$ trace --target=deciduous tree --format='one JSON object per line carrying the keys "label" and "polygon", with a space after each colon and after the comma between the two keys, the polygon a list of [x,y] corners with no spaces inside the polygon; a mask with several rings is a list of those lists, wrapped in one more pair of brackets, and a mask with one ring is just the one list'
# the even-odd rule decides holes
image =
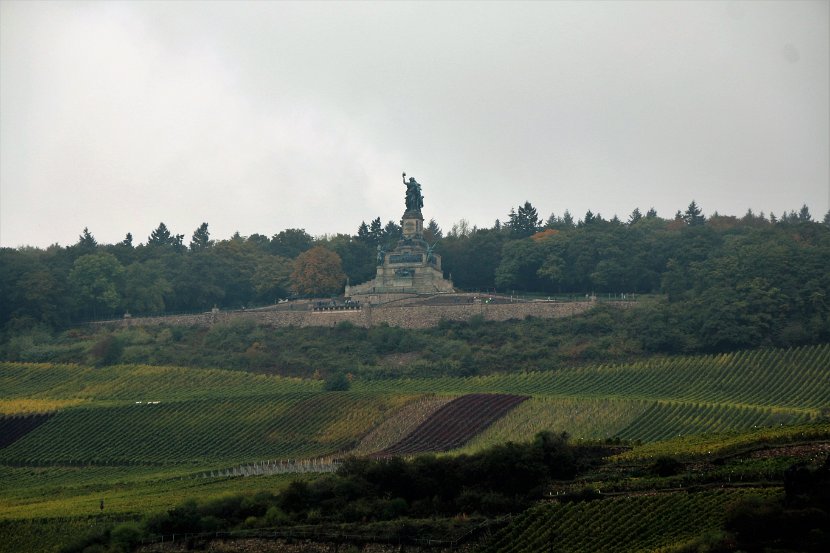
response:
{"label": "deciduous tree", "polygon": [[264,302],[270,302],[287,296],[290,285],[290,278],[293,264],[291,260],[280,256],[265,255],[259,258],[256,263],[256,268],[251,278],[252,283],[258,299]]}
{"label": "deciduous tree", "polygon": [[314,244],[314,238],[303,229],[287,229],[277,234],[272,237],[270,250],[273,254],[292,259],[311,248]]}
{"label": "deciduous tree", "polygon": [[104,313],[110,313],[120,304],[121,298],[118,289],[118,282],[125,269],[113,254],[101,252],[100,253],[82,255],[75,261],[72,269],[69,274],[69,282],[73,286],[79,306],[94,317]]}
{"label": "deciduous tree", "polygon": [[316,246],[296,257],[294,264],[294,269],[291,275],[292,286],[296,293],[301,295],[322,296],[339,293],[343,289],[345,278],[340,257],[333,251],[321,246]]}
{"label": "deciduous tree", "polygon": [[159,260],[154,259],[141,263],[133,263],[127,266],[124,275],[124,301],[126,309],[133,313],[143,314],[164,312],[166,306],[165,297],[173,293],[173,288],[165,276],[164,266]]}

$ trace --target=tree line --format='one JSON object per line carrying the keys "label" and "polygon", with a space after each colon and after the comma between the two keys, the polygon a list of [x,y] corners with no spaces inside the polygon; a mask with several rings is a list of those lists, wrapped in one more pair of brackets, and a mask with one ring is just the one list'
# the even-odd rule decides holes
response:
{"label": "tree line", "polygon": [[[742,217],[713,214],[707,217],[695,202],[669,220],[658,216],[652,208],[643,214],[636,208],[625,221],[588,212],[578,221],[568,211],[543,221],[528,201],[488,228],[478,228],[461,219],[446,234],[433,219],[425,226],[425,237],[443,257],[443,268],[458,289],[545,294],[662,293],[674,304],[694,303],[702,309],[726,309],[721,318],[759,317],[764,326],[796,318],[805,333],[826,324],[830,307],[830,214],[815,222],[806,207],[779,216],[748,213]],[[0,249],[0,327],[10,329],[44,325],[54,328],[96,318],[183,312],[268,304],[292,296],[327,296],[342,293],[345,283],[367,282],[375,273],[377,247],[392,248],[400,236],[400,226],[392,221],[384,225],[379,218],[359,224],[355,235],[339,234],[314,237],[301,229],[286,229],[270,237],[258,234],[213,240],[206,222],[195,229],[187,245],[183,234],[173,234],[163,222],[139,245],[129,233],[117,244],[102,244],[85,228],[76,243],[66,247]],[[713,321],[712,334],[721,331]]]}

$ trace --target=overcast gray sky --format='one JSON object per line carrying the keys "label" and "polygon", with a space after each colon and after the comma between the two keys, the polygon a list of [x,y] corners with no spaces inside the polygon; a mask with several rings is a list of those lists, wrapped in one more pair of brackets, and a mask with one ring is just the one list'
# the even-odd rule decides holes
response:
{"label": "overcast gray sky", "polygon": [[118,242],[129,232],[141,243],[160,222],[187,238],[205,220],[214,239],[304,227],[310,234],[354,233],[362,219],[400,220],[404,207],[403,170],[423,184],[425,219],[435,218],[446,231],[461,218],[486,227],[528,199],[543,217],[568,209],[580,219],[587,210],[625,219],[636,206],[668,218],[695,199],[705,212],[740,215],[748,210],[780,213],[807,204],[817,219],[828,211],[830,152],[829,2],[418,2],[32,2],[0,1],[0,246],[72,244],[86,225],[101,243]]}

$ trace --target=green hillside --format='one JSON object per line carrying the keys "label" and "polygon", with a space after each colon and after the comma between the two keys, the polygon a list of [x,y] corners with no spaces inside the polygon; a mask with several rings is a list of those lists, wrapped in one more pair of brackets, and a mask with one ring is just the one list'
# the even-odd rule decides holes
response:
{"label": "green hillside", "polygon": [[598,364],[552,371],[512,373],[508,372],[481,377],[416,379],[356,382],[355,389],[455,393],[495,392],[546,396],[567,396],[666,400],[747,405],[805,410],[816,410],[830,404],[830,381],[827,377],[827,370],[830,365],[830,344],[784,350],[778,349],[743,351],[718,355],[661,357],[633,363],[609,365]]}
{"label": "green hillside", "polygon": [[543,551],[596,552],[654,551],[692,540],[704,532],[719,529],[724,522],[728,506],[740,499],[780,493],[757,489],[715,491],[693,494],[683,492],[632,496],[596,501],[542,504],[527,511],[497,535],[482,549],[482,553],[530,553]]}
{"label": "green hillside", "polygon": [[[215,369],[122,365],[99,368],[80,365],[0,363],[0,425],[7,443],[0,450],[0,532],[39,535],[38,526],[58,517],[133,517],[171,509],[189,497],[208,499],[228,494],[281,489],[298,475],[286,474],[245,478],[219,477],[219,470],[262,461],[281,461],[343,455],[354,449],[366,456],[413,432],[451,399],[467,394],[494,393],[530,396],[455,452],[471,454],[508,441],[530,441],[539,430],[568,431],[575,443],[602,442],[615,438],[642,444],[618,457],[626,464],[664,455],[693,456],[713,451],[740,451],[743,443],[827,439],[827,424],[798,426],[821,418],[830,402],[830,344],[785,350],[756,350],[729,354],[648,359],[627,364],[582,366],[551,371],[508,373],[471,377],[353,379],[349,391],[323,391],[323,381]],[[721,507],[742,491],[650,497],[543,505],[518,518],[503,531],[515,533],[516,551],[535,550],[554,534],[573,544],[574,550],[651,550],[688,539],[722,523]],[[586,521],[601,516],[608,520],[637,519],[651,512],[665,513],[660,523],[627,536],[600,529],[584,536]],[[76,524],[72,521],[39,550],[52,552]],[[702,514],[685,530],[676,522],[692,511]],[[785,466],[761,464],[757,474],[779,474]],[[107,504],[103,515],[98,508],[101,499]]]}
{"label": "green hillside", "polygon": [[85,367],[81,366],[8,363],[0,365],[3,411],[30,411],[40,405],[55,413],[49,420],[0,451],[0,463],[15,465],[210,465],[315,456],[346,451],[400,407],[426,394],[510,393],[530,395],[534,399],[514,410],[469,445],[473,449],[509,439],[524,439],[545,428],[565,429],[578,439],[620,438],[645,442],[680,436],[803,422],[815,417],[823,406],[830,405],[830,380],[823,376],[830,361],[830,345],[785,350],[763,350],[711,356],[666,358],[615,366],[600,365],[555,371],[462,378],[356,380],[350,392],[322,392],[321,382],[230,371],[141,366]]}

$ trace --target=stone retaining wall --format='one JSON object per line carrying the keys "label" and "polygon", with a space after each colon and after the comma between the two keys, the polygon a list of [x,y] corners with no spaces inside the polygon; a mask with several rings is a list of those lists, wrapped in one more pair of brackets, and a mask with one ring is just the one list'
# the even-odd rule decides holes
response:
{"label": "stone retaining wall", "polygon": [[314,311],[306,309],[290,311],[223,311],[201,314],[143,318],[138,317],[117,321],[93,323],[103,325],[140,326],[157,325],[210,326],[216,324],[225,324],[235,320],[250,319],[260,324],[278,327],[332,327],[343,321],[362,327],[369,327],[382,324],[404,328],[426,328],[433,327],[443,320],[452,321],[467,321],[478,314],[486,320],[503,321],[528,317],[555,318],[576,315],[584,312],[596,303],[588,301],[574,302],[537,302],[489,304],[481,303],[467,303],[456,305],[410,305],[373,307],[365,306],[358,310],[328,311]]}

